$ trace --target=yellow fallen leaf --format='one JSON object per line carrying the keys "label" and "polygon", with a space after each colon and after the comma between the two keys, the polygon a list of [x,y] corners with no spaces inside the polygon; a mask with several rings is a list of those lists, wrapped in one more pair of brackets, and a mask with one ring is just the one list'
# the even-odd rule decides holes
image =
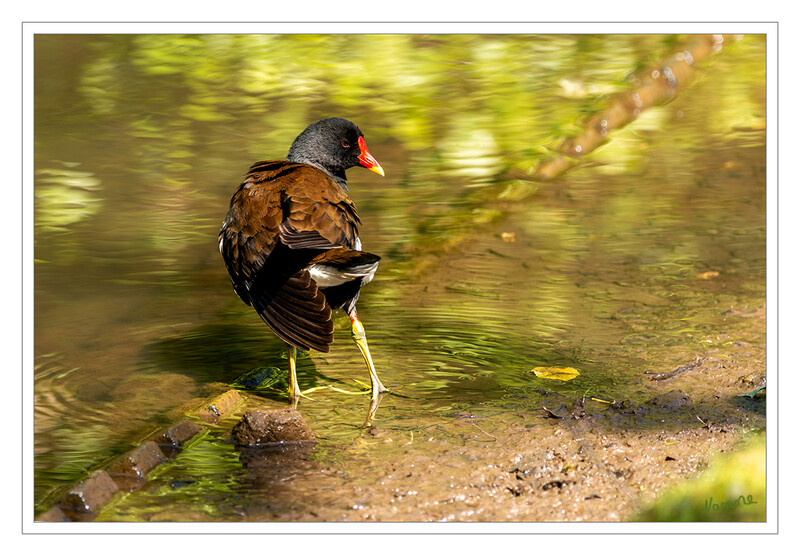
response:
{"label": "yellow fallen leaf", "polygon": [[565,381],[572,380],[580,374],[577,369],[570,367],[535,367],[532,371],[537,377],[542,378]]}

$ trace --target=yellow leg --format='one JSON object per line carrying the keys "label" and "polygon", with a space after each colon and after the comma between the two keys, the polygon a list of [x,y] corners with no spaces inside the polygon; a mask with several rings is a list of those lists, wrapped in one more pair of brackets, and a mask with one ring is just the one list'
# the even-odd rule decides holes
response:
{"label": "yellow leg", "polygon": [[387,391],[378,378],[371,356],[367,342],[364,328],[362,324],[355,313],[351,314],[352,328],[352,334],[355,342],[362,354],[370,374],[371,386],[371,398],[373,402],[378,400],[381,393]]}
{"label": "yellow leg", "polygon": [[287,345],[287,355],[289,371],[289,394],[293,409],[296,408],[298,400],[299,400],[301,393],[298,385],[296,371],[296,359],[297,349],[293,346]]}
{"label": "yellow leg", "polygon": [[383,394],[378,393],[377,397],[373,396],[371,400],[367,416],[364,425],[367,427],[371,427],[375,417]]}

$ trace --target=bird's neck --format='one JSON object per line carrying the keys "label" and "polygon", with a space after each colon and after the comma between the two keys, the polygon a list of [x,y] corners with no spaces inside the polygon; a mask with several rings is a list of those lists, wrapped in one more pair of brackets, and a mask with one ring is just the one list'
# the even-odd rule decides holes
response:
{"label": "bird's neck", "polygon": [[344,169],[340,169],[334,171],[326,170],[327,173],[332,176],[335,182],[346,191],[348,191],[348,188],[346,184],[346,180],[347,178]]}
{"label": "bird's neck", "polygon": [[331,169],[311,159],[301,156],[287,156],[287,161],[292,162],[308,164],[317,168],[323,171],[327,174],[341,187],[346,191],[349,191],[346,182],[346,178],[345,169],[339,168],[335,169]]}

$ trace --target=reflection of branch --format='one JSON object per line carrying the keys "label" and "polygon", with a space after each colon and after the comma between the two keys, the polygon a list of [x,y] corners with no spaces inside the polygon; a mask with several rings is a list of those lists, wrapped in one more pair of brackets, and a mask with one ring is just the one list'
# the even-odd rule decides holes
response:
{"label": "reflection of branch", "polygon": [[694,73],[694,64],[700,60],[719,51],[725,40],[730,40],[734,37],[721,35],[697,35],[663,62],[639,73],[634,79],[635,85],[633,89],[610,96],[606,107],[588,118],[582,125],[583,132],[576,136],[566,138],[555,150],[561,154],[540,164],[534,174],[534,179],[545,181],[554,179],[576,164],[580,157],[591,152],[607,141],[608,132],[625,126],[635,119],[642,111],[653,106],[665,103],[676,95],[679,86]]}

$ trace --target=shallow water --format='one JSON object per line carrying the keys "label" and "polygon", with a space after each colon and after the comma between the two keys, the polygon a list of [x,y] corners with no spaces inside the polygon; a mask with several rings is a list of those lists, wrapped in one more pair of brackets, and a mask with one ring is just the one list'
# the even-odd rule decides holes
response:
{"label": "shallow water", "polygon": [[[571,173],[549,184],[532,182],[528,174],[560,137],[575,130],[578,118],[603,102],[599,95],[625,88],[625,75],[671,51],[679,40],[660,36],[429,37],[377,36],[336,37],[168,36],[39,36],[36,43],[35,414],[35,497],[40,504],[93,468],[180,415],[214,383],[230,383],[253,367],[285,367],[282,345],[234,294],[217,249],[216,235],[238,181],[254,160],[284,156],[293,137],[309,122],[334,113],[358,122],[387,177],[351,169],[348,183],[364,224],[361,235],[365,248],[383,258],[377,277],[363,292],[358,307],[381,379],[396,395],[384,396],[376,421],[383,428],[414,432],[460,414],[493,415],[538,408],[537,390],[638,399],[637,379],[644,372],[668,371],[685,362],[684,356],[725,344],[725,311],[765,304],[766,254],[763,38],[747,36],[700,67],[701,78],[665,106],[648,110]],[[243,508],[260,519],[270,514],[255,497],[215,505],[214,494],[253,492],[252,480],[229,445],[217,439],[176,460],[193,482],[180,489],[154,483],[143,496],[156,494],[169,519],[230,517]],[[310,460],[324,465],[335,461],[340,447],[359,436],[368,398],[321,388],[299,407],[321,441]],[[355,392],[369,377],[350,336],[346,317],[340,317],[332,352],[299,359],[300,388],[333,386]],[[536,366],[575,366],[582,375],[567,384],[535,379],[529,370]],[[218,510],[177,515],[169,509],[189,500]],[[291,504],[272,491],[272,505]],[[389,449],[369,457],[398,457]]]}

